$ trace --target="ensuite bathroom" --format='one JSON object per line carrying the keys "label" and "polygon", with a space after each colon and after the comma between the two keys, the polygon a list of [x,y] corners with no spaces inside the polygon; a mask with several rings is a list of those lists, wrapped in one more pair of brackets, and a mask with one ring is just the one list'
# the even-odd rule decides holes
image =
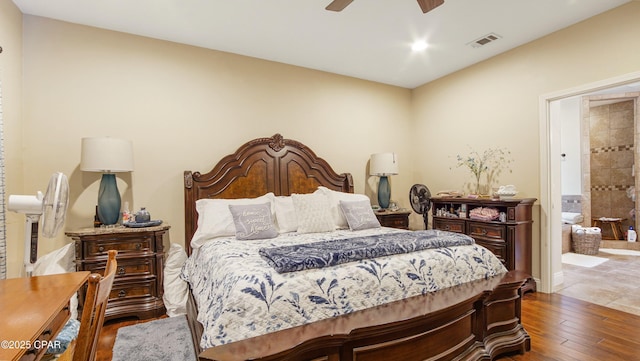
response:
{"label": "ensuite bathroom", "polygon": [[[638,102],[640,91],[618,93],[608,93],[584,96],[563,100],[559,110],[562,115],[562,150],[561,159],[562,179],[562,193],[563,253],[572,251],[571,236],[572,225],[576,224],[585,227],[596,227],[600,229],[602,241],[599,247],[608,248],[640,250],[640,242],[628,242],[630,229],[637,230],[636,214],[639,205],[636,201],[638,193],[640,177],[636,175],[640,162],[639,151],[636,146],[638,135]],[[632,231],[630,240],[634,240]]]}
{"label": "ensuite bathroom", "polygon": [[557,101],[554,113],[561,122],[560,148],[562,227],[562,270],[559,274],[556,290],[559,294],[630,313],[640,315],[640,302],[636,295],[640,288],[628,281],[640,272],[640,242],[632,237],[640,224],[637,217],[640,207],[640,151],[639,146],[640,120],[640,83],[635,83]]}

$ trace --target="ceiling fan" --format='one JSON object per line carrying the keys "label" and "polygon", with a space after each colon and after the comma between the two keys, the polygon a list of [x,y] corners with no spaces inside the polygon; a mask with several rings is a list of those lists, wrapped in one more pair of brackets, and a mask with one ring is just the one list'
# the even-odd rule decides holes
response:
{"label": "ceiling fan", "polygon": [[[445,0],[417,0],[418,3],[423,12],[426,13],[430,11],[443,4]],[[339,12],[348,6],[353,0],[333,0],[325,9],[327,10]]]}

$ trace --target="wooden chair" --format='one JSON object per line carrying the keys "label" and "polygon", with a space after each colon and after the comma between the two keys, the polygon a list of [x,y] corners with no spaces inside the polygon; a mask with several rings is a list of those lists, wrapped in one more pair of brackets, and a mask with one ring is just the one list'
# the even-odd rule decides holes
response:
{"label": "wooden chair", "polygon": [[104,322],[106,308],[113,283],[117,266],[116,256],[118,251],[111,249],[108,253],[108,258],[105,269],[104,276],[94,273],[89,276],[87,290],[80,322],[79,333],[77,339],[72,342],[64,353],[59,357],[58,361],[94,361],[96,358],[96,354],[98,346],[99,335]]}

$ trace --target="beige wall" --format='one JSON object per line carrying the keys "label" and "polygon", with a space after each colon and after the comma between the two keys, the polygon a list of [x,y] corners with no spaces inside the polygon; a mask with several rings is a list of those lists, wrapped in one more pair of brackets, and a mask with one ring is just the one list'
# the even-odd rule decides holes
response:
{"label": "beige wall", "polygon": [[[24,193],[23,182],[23,159],[22,155],[24,130],[21,122],[22,84],[22,14],[12,1],[0,1],[0,46],[4,49],[0,56],[0,78],[2,97],[2,115],[4,136],[5,178],[6,184],[5,195]],[[15,276],[22,264],[22,259],[24,216],[19,215],[8,211],[6,215],[7,257],[8,276]]]}
{"label": "beige wall", "polygon": [[[421,145],[421,152],[417,152],[414,160],[415,180],[426,183],[433,192],[445,189],[458,189],[471,179],[470,173],[462,169],[450,169],[457,153],[467,153],[469,147],[480,150],[495,146],[508,147],[514,157],[513,172],[501,175],[500,184],[515,184],[520,191],[519,197],[540,197],[540,172],[539,101],[541,95],[634,72],[640,70],[640,54],[635,46],[640,32],[640,2],[635,1],[590,19],[443,78],[436,80],[414,90],[412,102],[412,115],[414,119],[414,142]],[[534,227],[534,276],[539,276],[540,258],[539,251],[540,211],[538,207]]]}
{"label": "beige wall", "polygon": [[[172,225],[171,242],[183,242],[184,226],[182,175],[184,170],[209,171],[216,161],[251,139],[280,133],[285,137],[303,142],[334,166],[336,171],[353,173],[356,192],[372,195],[371,186],[376,187],[376,179],[367,177],[366,168],[370,153],[395,150],[399,155],[401,176],[392,177],[392,197],[406,207],[411,178],[409,173],[413,148],[410,142],[410,90],[267,61],[30,16],[24,16],[24,77],[23,138],[24,192],[31,193],[46,188],[49,176],[57,170],[69,175],[71,194],[66,230],[92,225],[100,174],[79,171],[81,137],[104,135],[131,139],[134,145],[135,172],[118,176],[118,184],[124,201],[129,201],[135,210],[145,205],[154,219],[163,219]],[[62,235],[53,242],[41,241],[40,255],[69,241]],[[20,263],[22,251],[15,248],[10,257]],[[20,270],[13,264],[13,275]]]}

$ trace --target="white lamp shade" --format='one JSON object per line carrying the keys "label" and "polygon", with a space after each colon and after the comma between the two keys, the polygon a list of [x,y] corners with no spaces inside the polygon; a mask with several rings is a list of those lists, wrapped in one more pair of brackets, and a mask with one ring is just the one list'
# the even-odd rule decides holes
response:
{"label": "white lamp shade", "polygon": [[394,153],[377,153],[371,155],[370,162],[370,175],[383,176],[390,175],[394,175],[398,174],[398,166],[397,155]]}
{"label": "white lamp shade", "polygon": [[81,162],[80,167],[82,171],[111,173],[118,172],[126,172],[133,171],[133,157],[132,142],[129,140],[106,137],[91,137],[89,138],[82,138]]}

